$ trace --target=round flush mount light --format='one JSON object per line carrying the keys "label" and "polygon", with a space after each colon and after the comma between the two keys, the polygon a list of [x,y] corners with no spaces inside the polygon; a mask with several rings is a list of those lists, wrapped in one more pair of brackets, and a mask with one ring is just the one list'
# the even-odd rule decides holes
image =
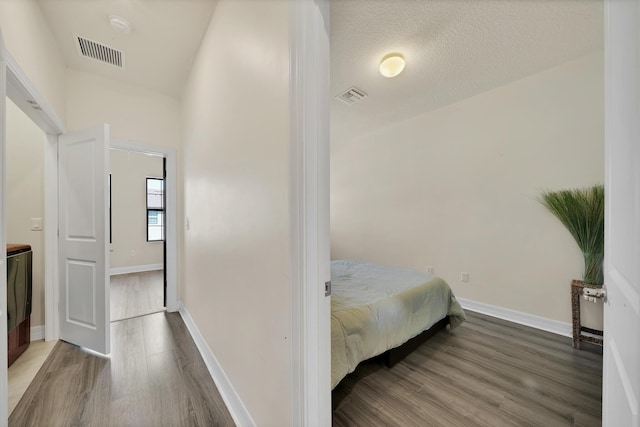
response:
{"label": "round flush mount light", "polygon": [[109,21],[112,28],[117,32],[122,33],[126,33],[124,34],[130,33],[132,28],[130,22],[126,19],[120,16],[114,15],[109,16]]}
{"label": "round flush mount light", "polygon": [[405,66],[405,61],[402,55],[397,53],[392,53],[385,56],[382,60],[379,68],[380,72],[384,77],[391,78],[396,76],[400,74],[403,70]]}

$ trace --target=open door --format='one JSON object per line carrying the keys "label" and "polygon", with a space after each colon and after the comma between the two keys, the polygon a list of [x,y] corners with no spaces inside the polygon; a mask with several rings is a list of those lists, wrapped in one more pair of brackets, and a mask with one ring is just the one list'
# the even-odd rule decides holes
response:
{"label": "open door", "polygon": [[638,427],[640,406],[640,161],[640,2],[610,0],[605,3],[605,194],[606,199],[605,222],[605,281],[607,296],[604,308],[603,415],[603,426],[615,427],[620,426]]}
{"label": "open door", "polygon": [[[7,331],[7,318],[6,311],[7,307],[6,292],[7,287],[6,272],[6,223],[5,208],[6,186],[5,175],[6,177],[6,158],[5,154],[6,140],[6,65],[4,44],[1,31],[0,33],[0,160],[0,261],[0,331]],[[0,339],[0,425],[6,425],[8,417],[8,382],[7,339]]]}
{"label": "open door", "polygon": [[60,135],[58,141],[59,219],[59,254],[60,296],[59,301],[60,339],[104,354],[110,353],[110,330],[108,252],[108,190],[107,183],[108,167],[109,129],[107,125],[101,125],[92,128]]}

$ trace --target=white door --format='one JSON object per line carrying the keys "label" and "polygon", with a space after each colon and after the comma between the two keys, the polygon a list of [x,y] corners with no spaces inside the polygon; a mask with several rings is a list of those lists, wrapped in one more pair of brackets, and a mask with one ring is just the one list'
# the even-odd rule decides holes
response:
{"label": "white door", "polygon": [[108,219],[107,189],[109,130],[107,124],[92,128],[60,135],[58,141],[59,215],[59,253],[60,295],[59,304],[60,326],[60,339],[105,354],[110,352],[109,278],[108,271]]}
{"label": "white door", "polygon": [[[5,176],[6,158],[5,154],[6,122],[6,68],[4,44],[1,32],[0,35],[0,160],[0,261],[0,331],[7,331],[7,321],[6,310],[7,306],[6,295],[6,227],[5,204],[6,187]],[[6,396],[8,396],[7,369],[7,339],[0,339],[0,425],[7,425],[8,413],[8,402]]]}
{"label": "white door", "polygon": [[605,3],[605,194],[606,200],[605,223],[605,281],[607,296],[604,311],[603,413],[603,425],[611,427],[626,426],[639,427],[640,369],[640,2],[611,0]]}

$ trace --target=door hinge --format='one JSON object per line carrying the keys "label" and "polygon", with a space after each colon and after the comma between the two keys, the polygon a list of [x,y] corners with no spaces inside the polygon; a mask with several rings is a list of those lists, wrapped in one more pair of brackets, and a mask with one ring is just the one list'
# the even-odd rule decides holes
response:
{"label": "door hinge", "polygon": [[331,295],[331,281],[327,281],[326,283],[325,281],[325,297]]}
{"label": "door hinge", "polygon": [[607,294],[606,289],[604,285],[600,288],[589,288],[585,287],[583,290],[583,295],[585,299],[595,303],[597,299],[601,299],[605,302],[607,302]]}

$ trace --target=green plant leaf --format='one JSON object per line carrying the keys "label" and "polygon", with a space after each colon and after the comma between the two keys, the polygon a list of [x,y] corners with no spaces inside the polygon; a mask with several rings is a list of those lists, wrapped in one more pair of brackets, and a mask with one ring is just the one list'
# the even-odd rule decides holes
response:
{"label": "green plant leaf", "polygon": [[540,202],[564,224],[573,237],[583,253],[585,263],[584,282],[594,285],[603,285],[603,277],[602,264],[604,253],[604,185],[597,185],[589,188],[553,191],[546,191],[541,194]]}

